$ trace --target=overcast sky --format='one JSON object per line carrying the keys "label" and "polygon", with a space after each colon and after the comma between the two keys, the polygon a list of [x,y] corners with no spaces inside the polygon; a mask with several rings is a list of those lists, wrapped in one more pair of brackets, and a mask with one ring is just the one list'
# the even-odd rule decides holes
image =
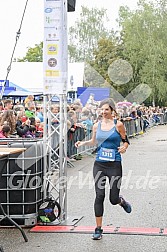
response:
{"label": "overcast sky", "polygon": [[[9,64],[13,49],[15,43],[16,33],[19,29],[21,20],[25,6],[27,0],[1,0],[0,3],[1,14],[0,17],[0,32],[1,36],[0,43],[0,73],[3,66],[6,69]],[[25,56],[28,47],[33,47],[37,44],[43,40],[43,21],[44,11],[43,13],[44,0],[29,0],[26,11],[22,26],[21,33],[15,52],[14,56],[16,58]],[[81,10],[82,5],[89,7],[103,7],[107,9],[107,13],[110,20],[111,27],[114,28],[116,23],[115,20],[118,16],[118,10],[121,5],[127,5],[132,9],[137,6],[137,0],[102,0],[104,1],[96,0],[76,0],[76,11],[72,13],[68,13],[68,26],[73,25],[76,19],[79,18],[79,14]],[[2,67],[2,62],[4,63]]]}

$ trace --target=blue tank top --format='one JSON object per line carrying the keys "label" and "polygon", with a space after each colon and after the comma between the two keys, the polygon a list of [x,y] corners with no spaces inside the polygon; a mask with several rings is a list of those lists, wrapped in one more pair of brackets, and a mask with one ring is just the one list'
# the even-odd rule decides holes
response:
{"label": "blue tank top", "polygon": [[115,154],[115,161],[121,161],[121,155],[118,151],[118,147],[120,147],[121,137],[119,133],[116,128],[116,125],[111,129],[108,131],[101,130],[101,122],[99,122],[98,125],[96,135],[96,140],[98,144],[96,159],[96,161],[105,162],[109,161],[107,160],[102,160],[99,158],[101,154],[100,153],[102,148],[109,149],[110,149],[114,150]]}

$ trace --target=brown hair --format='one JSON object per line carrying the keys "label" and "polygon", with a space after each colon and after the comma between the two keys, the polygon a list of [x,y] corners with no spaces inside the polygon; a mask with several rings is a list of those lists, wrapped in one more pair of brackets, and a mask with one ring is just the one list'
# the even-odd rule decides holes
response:
{"label": "brown hair", "polygon": [[9,130],[11,130],[9,125],[3,125],[2,130],[3,133],[7,133],[11,131]]}
{"label": "brown hair", "polygon": [[10,127],[11,130],[10,131],[11,134],[15,132],[16,126],[16,119],[15,119],[13,110],[7,110],[3,112],[1,120],[1,125],[3,125],[5,121],[7,122]]}
{"label": "brown hair", "polygon": [[105,99],[100,102],[99,108],[101,108],[103,105],[108,104],[111,110],[111,111],[115,111],[115,101],[114,103],[113,99],[109,98],[107,99]]}

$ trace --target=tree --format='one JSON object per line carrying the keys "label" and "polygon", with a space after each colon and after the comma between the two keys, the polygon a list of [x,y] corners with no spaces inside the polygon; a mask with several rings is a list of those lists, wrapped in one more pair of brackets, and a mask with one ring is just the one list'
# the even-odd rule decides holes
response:
{"label": "tree", "polygon": [[108,73],[108,69],[113,60],[116,59],[116,47],[114,43],[110,37],[110,39],[104,38],[103,38],[98,41],[97,47],[94,51],[93,54],[94,60],[90,61],[89,62],[85,69],[86,82],[90,84],[87,85],[92,86],[110,86],[107,84],[111,84],[111,80],[109,78]]}
{"label": "tree", "polygon": [[[105,28],[104,24],[106,24],[108,20],[105,9],[100,9],[94,8],[90,9],[82,6],[82,9],[80,15],[80,19],[75,22],[74,26],[70,27],[69,30],[69,43],[68,47],[69,57],[69,61],[72,62],[87,61],[93,58],[93,51],[97,46],[98,40],[101,38],[106,37],[114,31],[109,31]],[[17,60],[23,62],[27,61],[32,62],[37,62],[42,61],[42,51],[43,43],[41,42],[40,44],[36,44],[34,48],[29,48],[27,53],[26,56],[21,59]]]}
{"label": "tree", "polygon": [[90,9],[86,7],[82,6],[82,9],[80,15],[80,19],[75,22],[74,26],[70,27],[69,30],[69,58],[70,62],[88,61],[92,59],[93,59],[93,52],[94,50],[97,46],[98,40],[101,38],[105,38],[107,37],[109,32],[105,26],[105,25],[108,20],[106,13],[106,9],[103,8],[101,9],[94,8]]}
{"label": "tree", "polygon": [[166,0],[154,1],[140,0],[138,4],[138,9],[135,11],[130,11],[129,8],[121,7],[119,15],[119,23],[121,27],[121,41],[124,49],[123,52],[123,57],[128,60],[133,67],[134,71],[133,79],[134,87],[141,83],[146,83],[151,87],[152,91],[151,97],[152,101],[158,103],[164,101],[167,94],[166,72],[167,64],[167,51],[166,47],[167,33],[167,17]]}
{"label": "tree", "polygon": [[35,47],[31,48],[29,47],[25,57],[24,57],[21,59],[17,59],[18,62],[42,62],[43,60],[43,42],[40,42],[40,44],[36,44]]}

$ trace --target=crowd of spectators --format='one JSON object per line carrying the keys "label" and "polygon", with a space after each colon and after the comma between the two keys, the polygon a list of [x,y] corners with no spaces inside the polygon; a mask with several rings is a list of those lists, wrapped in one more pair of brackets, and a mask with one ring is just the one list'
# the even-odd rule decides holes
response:
{"label": "crowd of spectators", "polygon": [[15,137],[28,138],[32,138],[43,137],[43,127],[44,129],[43,120],[43,108],[41,104],[36,104],[34,100],[34,96],[30,95],[25,99],[25,100],[23,104],[18,103],[14,105],[11,99],[2,100],[0,103],[0,138]]}
{"label": "crowd of spectators", "polygon": [[[117,106],[117,104],[115,104],[115,117],[123,122],[132,121],[138,121],[135,119],[139,119],[143,121],[141,131],[145,131],[148,126],[149,128],[149,125],[160,123],[163,115],[163,118],[166,113],[167,115],[167,108],[165,107],[161,107],[145,106],[144,104],[140,105],[132,104],[129,106]],[[68,118],[73,126],[73,128],[76,127],[85,127],[88,135],[91,131],[92,127],[94,123],[101,119],[101,112],[99,108],[98,107],[98,102],[91,100],[91,103],[87,102],[85,106],[82,106],[82,105],[79,99],[78,98],[68,109]]]}
{"label": "crowd of spectators", "polygon": [[[39,138],[43,137],[44,124],[43,105],[35,102],[33,95],[30,95],[25,99],[23,104],[13,104],[12,100],[8,99],[0,102],[0,138],[12,137],[33,138]],[[79,128],[78,134],[80,139],[91,134],[92,128],[94,123],[101,119],[101,113],[98,107],[98,103],[93,98],[88,100],[84,107],[79,99],[77,99],[71,104],[67,104],[67,116],[68,140],[72,140],[71,145],[72,147],[73,141],[77,141],[76,136],[76,132]],[[143,104],[139,105],[124,106],[120,107],[116,105],[115,114],[116,118],[117,118],[124,122],[138,119],[139,118],[143,120],[143,127],[142,129],[144,132],[151,122],[160,123],[160,115],[167,113],[167,107],[154,107],[150,106],[148,107]],[[53,127],[59,124],[59,116],[58,116],[60,109],[58,104],[54,103],[51,107],[51,113],[53,116],[51,122]]]}

